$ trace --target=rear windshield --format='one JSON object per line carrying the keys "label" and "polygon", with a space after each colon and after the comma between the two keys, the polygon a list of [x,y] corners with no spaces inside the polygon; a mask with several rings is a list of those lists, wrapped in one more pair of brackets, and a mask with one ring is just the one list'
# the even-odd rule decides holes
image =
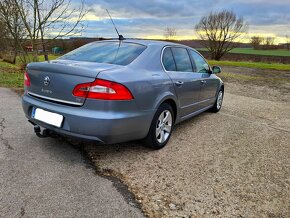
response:
{"label": "rear windshield", "polygon": [[98,42],[96,43],[91,43],[74,50],[59,58],[60,59],[68,60],[83,61],[102,63],[107,63],[121,65],[128,65],[140,55],[146,48],[146,46],[138,44],[133,43],[117,42]]}

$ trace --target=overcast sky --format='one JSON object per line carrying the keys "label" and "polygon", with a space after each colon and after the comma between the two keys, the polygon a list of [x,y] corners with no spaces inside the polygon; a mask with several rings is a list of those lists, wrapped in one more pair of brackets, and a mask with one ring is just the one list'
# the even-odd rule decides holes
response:
{"label": "overcast sky", "polygon": [[[105,10],[107,8],[110,12],[121,34],[127,37],[158,38],[163,36],[163,31],[166,26],[175,27],[177,31],[177,36],[181,39],[194,38],[194,25],[199,21],[201,17],[212,11],[219,11],[223,9],[228,9],[234,11],[237,15],[242,16],[249,25],[249,34],[274,35],[283,38],[286,34],[290,34],[290,0],[230,0],[147,0],[84,0],[89,9],[89,13],[86,17],[87,29],[82,35],[92,37],[98,36],[107,37],[116,37],[113,27],[112,27]],[[77,4],[78,0],[72,0]]]}

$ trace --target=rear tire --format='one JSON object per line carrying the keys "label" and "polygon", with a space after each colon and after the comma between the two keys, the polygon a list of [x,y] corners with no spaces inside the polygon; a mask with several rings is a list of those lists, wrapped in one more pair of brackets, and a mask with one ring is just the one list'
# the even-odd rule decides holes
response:
{"label": "rear tire", "polygon": [[219,90],[214,106],[209,110],[215,113],[219,112],[222,106],[224,94],[224,90],[222,89]]}
{"label": "rear tire", "polygon": [[149,132],[146,138],[145,139],[146,146],[155,149],[160,149],[164,147],[166,145],[170,138],[172,132],[174,121],[174,115],[172,107],[168,104],[167,103],[163,103],[158,109],[155,114],[151,124]]}

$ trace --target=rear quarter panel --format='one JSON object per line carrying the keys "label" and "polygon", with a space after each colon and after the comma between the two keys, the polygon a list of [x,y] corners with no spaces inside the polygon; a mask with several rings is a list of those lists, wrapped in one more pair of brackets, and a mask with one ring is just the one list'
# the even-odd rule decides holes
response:
{"label": "rear quarter panel", "polygon": [[156,110],[163,100],[170,98],[176,101],[175,93],[174,88],[170,79],[165,72],[159,71],[154,72],[147,70],[143,69],[135,70],[129,68],[125,71],[121,71],[113,72],[114,71],[106,72],[101,72],[98,76],[98,78],[104,79],[112,81],[115,81],[124,85],[130,90],[133,95],[137,105],[140,110]]}

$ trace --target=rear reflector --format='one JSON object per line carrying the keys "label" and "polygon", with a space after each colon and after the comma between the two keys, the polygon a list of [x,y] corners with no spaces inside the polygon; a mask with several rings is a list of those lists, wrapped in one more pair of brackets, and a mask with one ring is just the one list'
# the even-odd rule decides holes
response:
{"label": "rear reflector", "polygon": [[29,87],[30,85],[30,78],[27,72],[25,70],[24,75],[24,86]]}
{"label": "rear reflector", "polygon": [[108,100],[132,100],[133,98],[132,94],[131,93],[128,88],[121,84],[105,80],[100,79],[96,79],[95,81],[88,83],[79,84],[74,88],[73,93],[74,96],[79,97],[95,99]]}

